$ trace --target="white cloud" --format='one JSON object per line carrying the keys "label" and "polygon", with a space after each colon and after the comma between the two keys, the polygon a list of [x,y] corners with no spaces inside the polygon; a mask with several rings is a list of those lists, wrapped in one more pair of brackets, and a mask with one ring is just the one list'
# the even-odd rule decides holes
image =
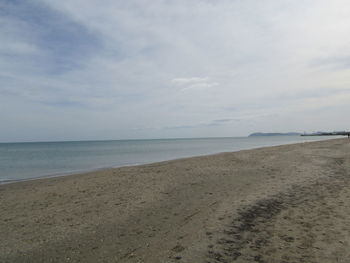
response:
{"label": "white cloud", "polygon": [[208,89],[219,85],[219,83],[211,81],[208,77],[201,78],[199,77],[193,77],[189,78],[176,78],[171,81],[174,84],[179,87],[180,87],[181,91],[195,90],[199,90]]}
{"label": "white cloud", "polygon": [[203,78],[197,77],[194,77],[190,78],[176,78],[171,81],[175,84],[184,85],[194,84],[206,82],[210,79],[207,77]]}
{"label": "white cloud", "polygon": [[[350,109],[344,102],[349,85],[350,25],[350,2],[343,0],[279,1],[181,0],[177,1],[155,0],[106,1],[102,4],[91,0],[41,0],[31,3],[16,5],[0,4],[0,8],[7,8],[7,15],[1,15],[0,46],[1,110],[10,114],[27,114],[35,109],[43,112],[27,117],[35,123],[45,119],[48,126],[59,128],[72,121],[70,116],[80,119],[80,127],[91,125],[105,126],[106,133],[91,133],[98,138],[153,137],[225,135],[245,135],[255,129],[260,130],[267,125],[274,126],[276,131],[280,127],[289,127],[288,117],[295,116],[295,127],[310,127],[310,112],[328,108],[327,119],[322,121],[315,116],[314,129],[327,123],[333,123],[328,129],[346,129],[343,119]],[[184,128],[177,132],[159,129],[154,134],[142,131],[142,127],[177,127],[196,126],[195,133],[187,134]],[[25,130],[35,139],[36,131],[20,120],[10,126],[20,130]],[[234,121],[219,125],[203,125],[219,119],[240,119],[239,125]],[[8,117],[0,116],[0,122],[6,125],[9,121]],[[6,140],[10,133],[2,131],[0,140]],[[61,114],[69,110],[69,114]]]}

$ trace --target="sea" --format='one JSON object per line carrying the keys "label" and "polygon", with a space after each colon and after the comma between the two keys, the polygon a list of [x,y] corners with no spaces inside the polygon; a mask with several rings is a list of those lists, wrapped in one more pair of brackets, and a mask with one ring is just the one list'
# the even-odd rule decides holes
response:
{"label": "sea", "polygon": [[250,137],[208,138],[172,139],[125,140],[87,141],[45,142],[7,143],[0,143],[0,182],[1,184],[24,180],[28,180],[43,177],[48,177],[61,176],[97,170],[101,169],[144,164],[188,157],[213,154],[223,152],[230,152],[263,147],[329,139],[334,139],[335,136],[308,137],[296,136],[256,136]]}

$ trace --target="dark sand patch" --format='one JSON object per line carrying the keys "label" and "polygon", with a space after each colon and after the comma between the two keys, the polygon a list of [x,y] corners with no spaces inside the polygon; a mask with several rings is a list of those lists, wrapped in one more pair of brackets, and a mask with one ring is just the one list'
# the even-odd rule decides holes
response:
{"label": "dark sand patch", "polygon": [[253,204],[240,208],[237,212],[238,216],[234,218],[229,226],[223,231],[224,235],[217,242],[215,249],[210,249],[208,253],[209,262],[250,262],[267,263],[316,262],[348,262],[350,254],[349,244],[350,232],[350,225],[348,221],[350,217],[350,175],[345,165],[345,158],[334,158],[332,164],[334,175],[320,179],[308,185],[294,185],[288,191],[257,201]]}

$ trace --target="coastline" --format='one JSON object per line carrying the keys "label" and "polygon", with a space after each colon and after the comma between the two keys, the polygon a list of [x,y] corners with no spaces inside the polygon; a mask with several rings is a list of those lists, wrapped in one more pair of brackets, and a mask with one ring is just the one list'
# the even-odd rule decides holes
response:
{"label": "coastline", "polygon": [[[121,168],[126,167],[139,166],[164,162],[180,160],[189,158],[205,156],[209,156],[224,153],[230,153],[237,152],[245,150],[253,150],[262,148],[294,144],[303,143],[313,142],[316,140],[306,141],[291,141],[281,143],[281,142],[274,143],[270,145],[262,145],[244,147],[230,151],[220,151],[208,153],[199,154],[183,156],[158,160],[159,161],[150,161],[128,164],[115,165],[84,169],[82,168],[77,170],[67,171],[49,174],[45,174],[35,177],[24,178],[16,179],[0,179],[0,186],[2,185],[9,184],[26,181],[40,180],[44,179],[60,177],[71,176],[88,173],[101,171],[102,170]],[[198,140],[207,139],[229,139],[227,138],[198,138]],[[38,142],[41,143],[71,143],[69,142]],[[340,139],[339,138],[325,138],[328,140]],[[23,144],[21,143],[6,143],[9,144]],[[321,141],[325,140],[324,138],[315,141]],[[192,140],[189,138],[187,139],[181,139],[184,140]],[[27,142],[32,144],[36,142]],[[174,140],[180,140],[178,139],[171,139]],[[72,141],[75,142],[81,142],[79,141]],[[99,142],[97,141],[90,141],[93,142]]]}
{"label": "coastline", "polygon": [[[1,210],[0,215],[0,232],[7,238],[0,241],[0,261],[5,262],[152,262],[226,262],[236,258],[243,262],[279,262],[283,260],[298,261],[298,255],[307,255],[307,262],[333,262],[340,258],[346,259],[349,238],[346,234],[350,227],[346,220],[350,207],[346,204],[350,197],[346,186],[350,185],[349,172],[349,153],[350,145],[348,139],[330,139],[332,140],[283,145],[187,158],[140,165],[105,169],[76,175],[45,178],[0,185]],[[311,223],[317,217],[320,223]],[[289,225],[290,229],[285,229],[282,225]],[[300,230],[300,225],[309,227]],[[328,226],[328,231],[320,231]],[[245,246],[246,242],[254,245]]]}

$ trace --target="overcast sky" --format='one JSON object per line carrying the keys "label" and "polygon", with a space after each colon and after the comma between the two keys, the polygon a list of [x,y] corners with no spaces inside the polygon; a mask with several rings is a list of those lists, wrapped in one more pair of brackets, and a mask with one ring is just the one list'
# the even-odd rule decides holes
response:
{"label": "overcast sky", "polygon": [[332,130],[350,130],[350,0],[263,0],[107,0],[103,1],[89,0],[0,0],[0,141],[29,141],[187,137],[228,136],[243,136],[256,131],[271,132]]}

